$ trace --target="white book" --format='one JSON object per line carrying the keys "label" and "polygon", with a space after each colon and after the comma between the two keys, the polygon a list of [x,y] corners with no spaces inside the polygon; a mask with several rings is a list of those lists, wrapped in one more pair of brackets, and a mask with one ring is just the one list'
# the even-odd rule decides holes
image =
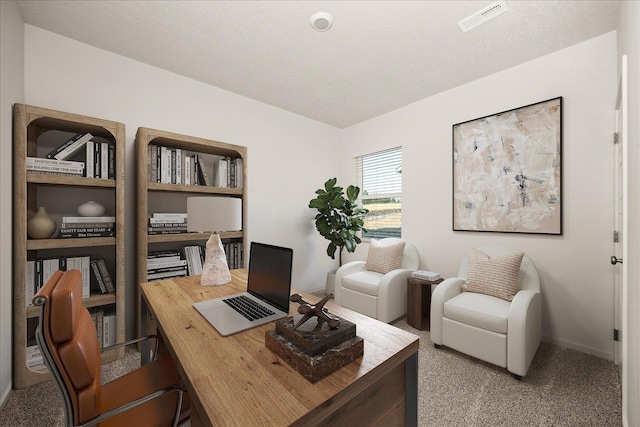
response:
{"label": "white book", "polygon": [[90,140],[86,142],[86,147],[85,160],[86,168],[85,166],[86,171],[85,176],[93,178],[95,173],[95,152],[94,141]]}
{"label": "white book", "polygon": [[101,149],[100,153],[101,157],[100,164],[100,178],[103,179],[108,179],[108,160],[109,154],[108,156],[109,144],[106,142],[101,142]]}
{"label": "white book", "polygon": [[180,149],[176,149],[175,152],[176,178],[176,184],[183,184],[182,169],[183,162],[182,155],[182,150]]}
{"label": "white book", "polygon": [[67,217],[63,217],[62,220],[63,223],[103,223],[116,222],[116,218],[113,216],[100,216],[94,217],[86,216],[88,217],[80,216],[81,217],[75,216],[69,216]]}
{"label": "white book", "polygon": [[156,273],[148,274],[147,276],[147,280],[149,281],[161,279],[171,277],[175,277],[184,276],[188,273],[186,268],[182,270]]}
{"label": "white book", "polygon": [[177,217],[173,218],[149,218],[149,224],[167,224],[178,223],[182,223],[186,222],[186,217]]}
{"label": "white book", "polygon": [[236,158],[234,160],[236,167],[235,165],[236,184],[236,188],[242,188],[243,184],[243,159],[241,158]]}
{"label": "white book", "polygon": [[187,213],[153,213],[151,218],[158,219],[186,219],[187,217]]}
{"label": "white book", "polygon": [[53,157],[58,160],[65,160],[73,155],[77,151],[84,146],[86,142],[92,138],[92,135],[89,133],[87,133],[80,138],[60,152]]}
{"label": "white book", "polygon": [[154,262],[148,262],[147,265],[147,270],[173,267],[186,266],[187,264],[186,260],[174,260],[168,261],[160,260],[162,261]]}
{"label": "white book", "polygon": [[83,162],[63,160],[52,159],[35,157],[26,157],[26,165],[43,165],[62,166],[82,168],[85,166]]}
{"label": "white book", "polygon": [[191,156],[184,155],[184,159],[183,176],[183,181],[184,185],[192,185],[191,178]]}
{"label": "white book", "polygon": [[27,260],[26,264],[25,299],[26,306],[32,306],[32,300],[35,294],[35,261],[31,260]]}
{"label": "white book", "polygon": [[57,172],[77,174],[81,174],[80,175],[84,174],[84,168],[71,166],[64,166],[41,164],[26,164],[26,170],[31,171]]}
{"label": "white book", "polygon": [[90,276],[91,272],[90,261],[90,256],[84,256],[80,258],[80,270],[82,278],[82,294],[83,298],[90,298]]}
{"label": "white book", "polygon": [[224,188],[228,186],[227,176],[228,178],[228,165],[226,159],[220,159],[214,166],[215,169],[214,174],[214,186]]}

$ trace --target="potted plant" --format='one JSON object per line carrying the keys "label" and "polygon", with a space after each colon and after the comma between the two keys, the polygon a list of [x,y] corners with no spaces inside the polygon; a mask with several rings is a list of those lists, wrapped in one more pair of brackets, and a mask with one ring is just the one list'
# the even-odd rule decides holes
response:
{"label": "potted plant", "polygon": [[364,225],[364,217],[369,210],[361,207],[356,203],[360,191],[359,187],[351,185],[346,188],[346,196],[342,187],[336,185],[338,179],[332,178],[325,182],[324,187],[316,191],[317,197],[309,201],[309,207],[319,210],[315,217],[315,225],[318,231],[325,239],[330,240],[327,249],[327,254],[335,260],[335,253],[339,248],[339,265],[342,266],[342,252],[345,247],[350,254],[355,251],[357,244],[362,243],[358,233],[362,231],[366,232]]}

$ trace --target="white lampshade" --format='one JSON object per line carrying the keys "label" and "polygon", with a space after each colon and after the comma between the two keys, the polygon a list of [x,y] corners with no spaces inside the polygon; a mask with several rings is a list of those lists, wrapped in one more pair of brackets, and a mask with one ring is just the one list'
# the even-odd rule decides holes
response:
{"label": "white lampshade", "polygon": [[214,232],[237,231],[242,230],[242,200],[239,198],[211,196],[205,197],[187,197],[187,228],[189,232]]}

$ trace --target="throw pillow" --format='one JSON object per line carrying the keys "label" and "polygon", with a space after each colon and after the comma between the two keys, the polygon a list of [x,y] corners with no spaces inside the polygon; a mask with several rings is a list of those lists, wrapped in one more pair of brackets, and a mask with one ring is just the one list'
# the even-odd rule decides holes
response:
{"label": "throw pillow", "polygon": [[482,252],[472,248],[468,253],[467,280],[463,286],[463,290],[473,292],[482,293],[503,299],[509,301],[513,299],[518,289],[518,280],[521,262],[525,252],[512,253],[493,258]]}
{"label": "throw pillow", "polygon": [[404,241],[393,243],[385,244],[373,238],[370,242],[367,259],[365,265],[365,269],[369,271],[373,271],[384,274],[401,267],[405,243]]}

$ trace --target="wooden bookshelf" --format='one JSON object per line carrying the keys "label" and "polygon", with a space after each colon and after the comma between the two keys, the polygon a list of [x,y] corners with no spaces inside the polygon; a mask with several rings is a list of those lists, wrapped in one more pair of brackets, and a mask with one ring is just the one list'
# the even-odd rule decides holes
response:
{"label": "wooden bookshelf", "polygon": [[[154,207],[164,198],[170,198],[175,202],[162,210],[166,212],[186,213],[186,197],[191,196],[219,196],[241,198],[243,215],[242,221],[243,227],[241,231],[219,233],[223,242],[230,240],[241,242],[244,252],[241,268],[246,266],[247,248],[247,147],[196,137],[147,128],[138,128],[135,141],[136,147],[137,179],[136,217],[137,225],[136,273],[137,283],[137,316],[138,334],[145,330],[150,334],[154,329],[154,325],[142,325],[153,320],[148,313],[142,313],[139,284],[147,282],[147,258],[150,251],[171,249],[176,250],[187,244],[194,243],[204,245],[212,233],[189,233],[154,235],[148,235],[148,218],[155,212]],[[242,186],[235,188],[202,185],[167,183],[151,181],[149,168],[152,160],[149,156],[149,145],[174,149],[179,149],[186,153],[195,154],[218,158],[242,159]]]}
{"label": "wooden bookshelf", "polygon": [[[29,338],[33,336],[38,323],[39,311],[34,307],[27,307],[26,283],[27,277],[26,264],[28,259],[59,257],[61,253],[74,253],[78,256],[109,257],[109,265],[116,290],[116,294],[93,294],[82,302],[87,307],[115,307],[116,317],[116,342],[124,341],[125,329],[125,215],[124,208],[125,192],[125,128],[123,124],[107,120],[21,104],[14,104],[14,133],[13,166],[14,170],[13,241],[14,330],[13,345],[14,357],[13,386],[20,389],[52,378],[46,368],[34,370],[26,365],[26,348]],[[98,192],[109,201],[107,208],[116,218],[116,237],[84,238],[64,238],[30,239],[27,233],[28,220],[40,205],[39,199],[48,200],[46,207],[48,214],[75,215],[75,207],[69,207],[74,193],[90,194]],[[65,176],[28,172],[26,166],[26,157],[44,157],[54,143],[62,144],[68,135],[89,131],[95,138],[115,145],[115,179],[107,179],[79,176]],[[124,348],[103,353],[102,358],[103,362],[111,361],[124,356]],[[54,193],[57,197],[45,197]]]}

